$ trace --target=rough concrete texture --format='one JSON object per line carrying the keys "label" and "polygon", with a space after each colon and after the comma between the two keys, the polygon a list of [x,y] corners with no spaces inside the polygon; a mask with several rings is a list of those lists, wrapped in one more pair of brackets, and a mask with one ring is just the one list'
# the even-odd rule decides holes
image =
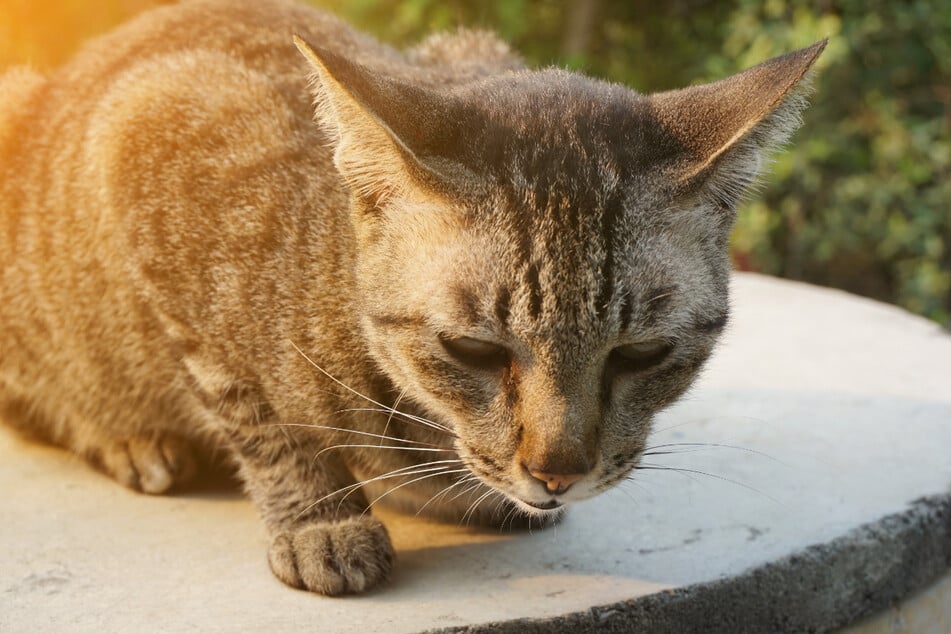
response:
{"label": "rough concrete texture", "polygon": [[[287,630],[389,632],[430,630],[479,631],[491,626],[500,631],[826,631],[886,608],[949,571],[951,559],[951,337],[932,324],[894,308],[827,290],[750,275],[738,275],[734,280],[735,311],[729,334],[696,389],[658,419],[652,445],[683,443],[650,463],[675,470],[645,470],[619,489],[579,505],[556,527],[528,534],[477,530],[384,513],[400,555],[394,577],[388,585],[366,596],[331,600],[287,589],[271,577],[264,558],[266,538],[249,502],[233,490],[210,490],[156,499],[125,491],[61,451],[29,445],[0,429],[0,631],[124,631],[140,629],[175,631]],[[937,600],[951,601],[951,583],[946,590]]]}
{"label": "rough concrete texture", "polygon": [[951,496],[940,496],[916,501],[909,510],[863,526],[825,544],[816,545],[732,577],[678,588],[550,619],[524,619],[437,630],[441,632],[509,632],[516,633],[547,632],[725,632],[822,632],[850,623],[859,617],[885,608],[938,577],[951,566]]}
{"label": "rough concrete texture", "polygon": [[951,631],[951,571],[937,582],[890,606],[886,609],[841,630],[839,634],[946,634]]}

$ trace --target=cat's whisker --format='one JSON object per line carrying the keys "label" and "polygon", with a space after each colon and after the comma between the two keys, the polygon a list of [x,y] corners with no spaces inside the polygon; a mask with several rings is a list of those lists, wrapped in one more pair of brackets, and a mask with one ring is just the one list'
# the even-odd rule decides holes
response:
{"label": "cat's whisker", "polygon": [[452,502],[464,495],[469,494],[476,490],[481,486],[484,485],[478,477],[473,475],[468,481],[474,481],[474,484],[468,487],[451,498],[450,498],[449,502]]}
{"label": "cat's whisker", "polygon": [[455,436],[455,433],[449,428],[433,421],[384,406],[383,408],[348,408],[339,410],[335,413],[362,412],[371,412],[389,414],[388,425],[394,415],[408,422],[416,423],[439,430],[440,431]]}
{"label": "cat's whisker", "polygon": [[505,523],[510,520],[509,528],[510,532],[514,527],[514,523],[515,515],[518,511],[518,507],[513,504],[508,513],[504,516],[499,528],[500,533],[504,531]]}
{"label": "cat's whisker", "polygon": [[467,468],[451,470],[449,469],[444,469],[438,472],[421,476],[400,484],[385,491],[368,504],[361,515],[365,515],[370,509],[371,507],[383,498],[397,490],[423,480],[441,475],[450,475],[456,473],[461,473],[468,472]]}
{"label": "cat's whisker", "polygon": [[[622,492],[637,506],[639,506],[639,502],[629,490],[622,486],[615,486],[615,490]],[[653,498],[653,494],[638,481],[635,479],[628,477],[626,481],[637,487]]]}
{"label": "cat's whisker", "polygon": [[[761,451],[747,447],[722,443],[685,442],[683,443],[665,443],[648,447],[644,449],[643,456],[652,455],[662,455],[682,453],[689,453],[695,451],[700,451],[706,449],[729,449],[753,454],[767,458],[778,463],[783,464],[780,460],[771,455]],[[673,451],[659,452],[654,450],[671,448]],[[680,451],[675,450],[679,447],[684,447],[688,449]]]}
{"label": "cat's whisker", "polygon": [[440,460],[406,466],[385,473],[372,478],[349,484],[334,491],[318,499],[307,506],[299,512],[295,519],[298,519],[319,504],[335,496],[345,493],[344,497],[340,500],[341,504],[354,490],[374,482],[394,477],[409,476],[424,472],[418,469],[433,467],[431,470],[444,469],[448,469],[448,466],[444,466],[434,467],[434,465],[444,465],[461,463],[461,460],[453,459],[455,460]]}
{"label": "cat's whisker", "polygon": [[[760,495],[779,505],[784,506],[782,502],[770,495],[743,482],[734,479],[700,470],[678,467],[640,464],[636,468],[634,472],[644,470],[667,471],[677,472],[686,475],[702,475],[736,485]],[[632,478],[633,474],[627,476],[628,479]]]}
{"label": "cat's whisker", "polygon": [[338,444],[323,448],[314,455],[314,461],[328,451],[347,448],[360,449],[382,449],[400,451],[429,452],[453,453],[451,449],[423,447],[365,444]]}
{"label": "cat's whisker", "polygon": [[293,423],[269,423],[261,426],[294,427],[309,428],[327,430],[372,437],[390,441],[427,447],[438,447],[437,445],[420,441],[415,441],[388,435],[337,427],[313,424]]}
{"label": "cat's whisker", "polygon": [[466,512],[462,517],[462,521],[468,526],[475,511],[481,503],[491,495],[494,494],[498,494],[498,492],[490,488],[484,493],[473,503],[469,507]]}
{"label": "cat's whisker", "polygon": [[656,295],[646,300],[645,304],[649,304],[654,302],[671,296],[676,293],[676,289],[673,289],[666,291]]}
{"label": "cat's whisker", "polygon": [[417,423],[438,429],[450,433],[454,433],[449,427],[423,417],[396,409],[395,407],[389,407],[381,404],[380,408],[370,407],[353,407],[340,410],[336,413],[351,412],[378,412],[382,414],[388,414],[391,416],[397,416],[410,422]]}
{"label": "cat's whisker", "polygon": [[438,499],[447,495],[453,489],[459,486],[472,481],[473,479],[477,479],[476,476],[470,474],[468,477],[462,478],[451,484],[443,488],[443,489],[432,496],[416,511],[415,515],[419,516],[425,508]]}
{"label": "cat's whisker", "polygon": [[[326,377],[336,384],[353,394],[387,411],[395,411],[395,410],[352,388],[341,381],[325,370],[312,359],[291,340],[287,339],[290,344],[304,359]],[[454,433],[449,428],[434,422],[415,416],[401,412],[397,413],[418,422],[451,434]]]}
{"label": "cat's whisker", "polygon": [[[436,468],[420,469],[399,474],[399,477],[405,477],[420,476],[412,480],[402,483],[396,487],[392,487],[366,505],[365,509],[361,512],[361,516],[365,515],[376,502],[390,493],[403,487],[409,484],[433,477],[464,471],[464,469],[453,470],[446,466]],[[350,490],[338,503],[337,511],[339,512],[340,506],[345,499],[354,492]],[[371,483],[374,480],[370,480],[365,483]],[[389,476],[387,479],[397,476]],[[422,473],[424,475],[418,476]]]}
{"label": "cat's whisker", "polygon": [[[667,426],[660,428],[652,429],[652,435],[658,435],[676,429],[692,425],[698,425],[704,423],[718,422],[758,424],[756,425],[768,424],[768,420],[759,417],[747,416],[716,416],[712,417],[700,417]],[[681,398],[682,402],[692,400],[689,394]]]}
{"label": "cat's whisker", "polygon": [[394,402],[390,412],[388,416],[382,433],[385,435],[387,434],[389,427],[393,419],[394,414],[399,411],[399,405],[402,400],[406,394],[406,390],[404,389],[400,391],[400,392]]}
{"label": "cat's whisker", "polygon": [[494,518],[498,516],[500,512],[500,507],[509,499],[504,494],[500,494],[496,500],[495,505],[492,510],[492,517]]}

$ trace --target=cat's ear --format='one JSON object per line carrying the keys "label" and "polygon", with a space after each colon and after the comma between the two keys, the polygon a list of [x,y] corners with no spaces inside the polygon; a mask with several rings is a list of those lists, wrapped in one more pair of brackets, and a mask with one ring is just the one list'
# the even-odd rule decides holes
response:
{"label": "cat's ear", "polygon": [[427,186],[430,191],[442,180],[437,170],[424,159],[431,149],[432,139],[444,133],[445,107],[437,95],[426,90],[373,71],[327,50],[314,46],[295,35],[294,42],[311,66],[316,121],[329,136],[333,145],[335,165],[355,195],[371,209],[380,209],[395,196],[403,195],[413,188]]}
{"label": "cat's ear", "polygon": [[718,207],[732,208],[748,185],[755,179],[769,153],[784,143],[801,123],[800,115],[806,104],[807,81],[802,80],[826,45],[826,39],[811,46],[767,61],[745,71],[716,82],[653,95],[649,98],[654,117],[677,148],[670,149],[678,165],[678,180],[685,189],[706,193]]}

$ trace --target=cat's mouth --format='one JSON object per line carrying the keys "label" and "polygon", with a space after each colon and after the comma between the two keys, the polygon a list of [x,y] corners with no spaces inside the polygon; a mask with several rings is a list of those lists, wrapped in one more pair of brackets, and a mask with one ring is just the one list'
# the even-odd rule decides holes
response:
{"label": "cat's mouth", "polygon": [[549,500],[541,503],[522,500],[522,502],[536,509],[549,511],[560,508],[565,505],[554,498]]}

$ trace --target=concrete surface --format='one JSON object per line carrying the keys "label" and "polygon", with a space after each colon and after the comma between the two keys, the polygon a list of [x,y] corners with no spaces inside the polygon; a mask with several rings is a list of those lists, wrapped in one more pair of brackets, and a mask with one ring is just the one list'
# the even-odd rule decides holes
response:
{"label": "concrete surface", "polygon": [[842,630],[840,634],[948,634],[951,630],[951,572],[933,584],[882,612],[878,613]]}
{"label": "concrete surface", "polygon": [[828,290],[751,275],[738,275],[734,281],[734,313],[729,333],[695,390],[658,419],[653,444],[682,443],[677,453],[653,458],[651,463],[689,471],[644,471],[618,489],[574,507],[561,525],[529,534],[477,530],[385,514],[400,557],[391,583],[368,596],[328,599],[288,589],[271,577],[265,561],[265,535],[248,500],[227,487],[162,499],[137,495],[120,488],[61,451],[27,444],[0,428],[0,631],[233,631],[404,632],[425,630],[478,631],[490,626],[499,631],[826,631],[884,610],[878,620],[857,624],[855,632],[878,632],[890,625],[916,623],[914,631],[942,631],[951,597],[951,569],[951,337],[935,325],[891,307]]}

